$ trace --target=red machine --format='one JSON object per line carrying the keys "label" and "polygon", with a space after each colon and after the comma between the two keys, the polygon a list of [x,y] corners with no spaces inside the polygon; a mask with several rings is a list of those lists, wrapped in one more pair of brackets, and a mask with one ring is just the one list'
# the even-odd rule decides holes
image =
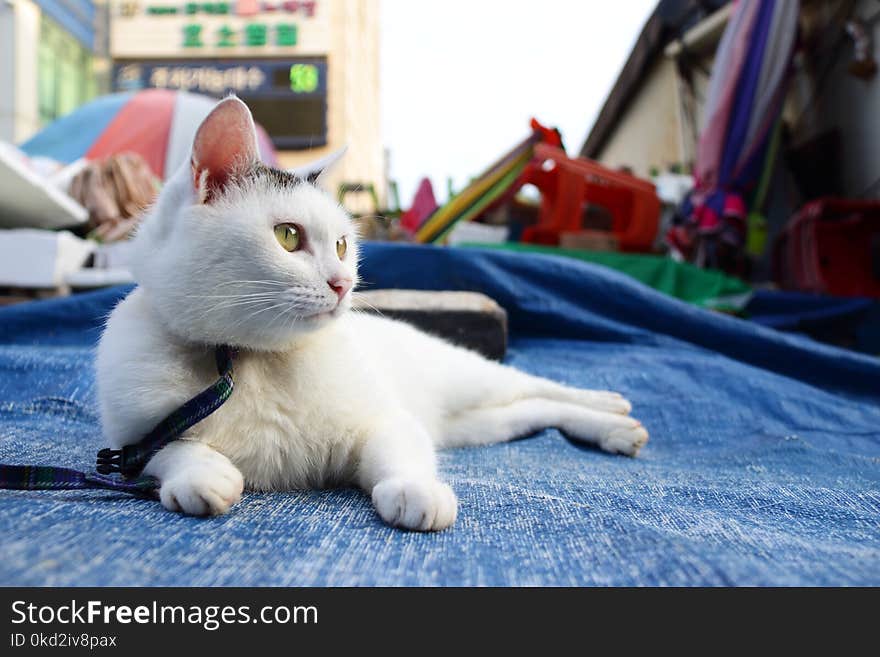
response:
{"label": "red machine", "polygon": [[589,204],[603,207],[612,217],[611,230],[622,251],[649,252],[657,235],[660,215],[660,202],[653,184],[625,173],[610,170],[593,161],[582,158],[568,158],[561,149],[545,143],[535,145],[535,156],[523,173],[519,182],[533,184],[543,193],[538,223],[524,229],[522,241],[557,246],[563,233],[575,233],[584,230],[583,220],[585,207]]}
{"label": "red machine", "polygon": [[808,203],[793,217],[777,239],[774,250],[774,278],[781,287],[843,296],[863,296],[880,298],[880,201],[849,200],[826,198]]}

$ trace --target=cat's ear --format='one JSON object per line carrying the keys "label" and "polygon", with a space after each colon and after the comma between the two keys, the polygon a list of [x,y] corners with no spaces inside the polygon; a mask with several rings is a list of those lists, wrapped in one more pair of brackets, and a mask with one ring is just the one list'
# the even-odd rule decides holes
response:
{"label": "cat's ear", "polygon": [[191,162],[193,184],[200,202],[207,203],[218,194],[232,177],[247,170],[259,161],[256,130],[250,111],[242,101],[233,96],[219,102],[201,124],[194,139]]}
{"label": "cat's ear", "polygon": [[332,167],[340,161],[347,151],[348,145],[320,159],[299,167],[287,170],[292,174],[297,177],[310,183],[315,184],[323,174],[330,170]]}

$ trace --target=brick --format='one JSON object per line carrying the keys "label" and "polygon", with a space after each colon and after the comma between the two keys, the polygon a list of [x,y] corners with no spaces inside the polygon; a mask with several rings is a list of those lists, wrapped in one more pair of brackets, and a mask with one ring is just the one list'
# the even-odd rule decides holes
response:
{"label": "brick", "polygon": [[396,289],[359,292],[355,298],[354,307],[362,311],[371,312],[407,322],[428,333],[469,349],[476,351],[493,360],[501,360],[506,352],[507,340],[507,312],[490,298],[480,293],[451,291],[424,291]]}

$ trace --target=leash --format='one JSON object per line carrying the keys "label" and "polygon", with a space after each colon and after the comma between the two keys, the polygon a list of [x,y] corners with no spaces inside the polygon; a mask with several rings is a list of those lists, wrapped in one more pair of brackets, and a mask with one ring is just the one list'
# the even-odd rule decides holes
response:
{"label": "leash", "polygon": [[117,449],[104,448],[97,453],[96,472],[87,473],[64,467],[28,465],[10,465],[0,464],[0,489],[41,490],[107,489],[134,494],[152,494],[159,486],[158,480],[151,476],[141,474],[149,459],[161,449],[178,438],[187,430],[217,410],[231,395],[234,387],[233,374],[233,361],[235,350],[227,346],[218,346],[214,352],[219,380],[186,402],[161,421],[137,443]]}

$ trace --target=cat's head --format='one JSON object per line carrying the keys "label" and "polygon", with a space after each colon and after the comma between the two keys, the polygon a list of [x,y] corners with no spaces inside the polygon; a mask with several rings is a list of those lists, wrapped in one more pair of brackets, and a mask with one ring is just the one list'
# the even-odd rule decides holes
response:
{"label": "cat's head", "polygon": [[352,220],[340,206],[308,179],[260,164],[255,127],[248,107],[234,96],[221,101],[199,127],[193,143],[191,161],[172,176],[136,235],[132,270],[164,325],[177,335],[191,341],[209,344],[227,344],[263,350],[282,349],[303,333],[319,328],[350,309],[352,292],[357,280],[357,238]]}

